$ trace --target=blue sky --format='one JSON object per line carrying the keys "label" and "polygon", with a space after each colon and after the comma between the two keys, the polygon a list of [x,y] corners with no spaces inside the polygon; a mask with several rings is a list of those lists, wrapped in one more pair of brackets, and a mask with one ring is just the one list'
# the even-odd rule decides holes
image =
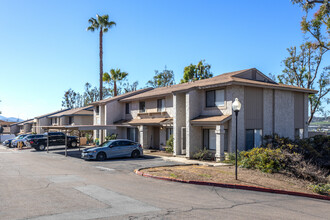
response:
{"label": "blue sky", "polygon": [[0,108],[3,116],[11,117],[30,118],[60,109],[64,91],[71,88],[82,93],[85,82],[90,82],[93,86],[98,86],[99,62],[98,34],[86,31],[89,18],[99,14],[109,14],[111,20],[116,22],[117,26],[104,35],[104,71],[114,68],[118,68],[129,73],[129,81],[139,81],[139,87],[144,87],[147,81],[153,77],[155,70],[163,70],[165,65],[174,72],[177,83],[182,77],[184,67],[203,59],[212,66],[211,70],[216,75],[227,72],[254,67],[266,74],[273,73],[281,73],[283,67],[281,62],[287,55],[286,48],[299,44],[304,40],[300,28],[300,19],[303,14],[298,6],[292,5],[289,0],[271,1],[260,0],[250,1],[197,1],[171,0],[155,1],[151,0],[131,1],[108,1],[95,0],[91,1],[33,0],[0,0],[0,24],[1,28],[0,41],[0,78],[1,82],[0,93]]}

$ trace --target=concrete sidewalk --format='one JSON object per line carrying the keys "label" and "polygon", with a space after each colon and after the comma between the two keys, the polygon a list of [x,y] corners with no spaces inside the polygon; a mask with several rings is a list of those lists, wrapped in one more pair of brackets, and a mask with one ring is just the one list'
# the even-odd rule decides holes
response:
{"label": "concrete sidewalk", "polygon": [[187,159],[186,157],[176,156],[166,156],[154,154],[150,151],[148,151],[144,150],[144,155],[151,156],[159,157],[163,159],[165,161],[169,161],[181,163],[188,164],[202,165],[207,166],[227,166],[231,164],[216,162],[211,162],[202,161]]}

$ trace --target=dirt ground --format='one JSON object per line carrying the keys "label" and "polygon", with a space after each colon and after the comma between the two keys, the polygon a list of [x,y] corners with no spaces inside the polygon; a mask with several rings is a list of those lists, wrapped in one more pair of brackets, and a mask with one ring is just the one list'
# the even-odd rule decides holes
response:
{"label": "dirt ground", "polygon": [[173,178],[183,180],[188,180],[203,181],[220,183],[233,184],[237,184],[269,188],[283,190],[301,192],[315,194],[317,194],[308,189],[310,182],[299,179],[293,177],[289,177],[283,174],[278,173],[274,174],[263,173],[260,171],[241,168],[238,168],[238,180],[235,180],[235,166],[224,166],[212,167],[206,166],[193,165],[189,166],[184,166],[162,167],[152,168],[140,170],[143,172],[156,176]]}
{"label": "dirt ground", "polygon": [[152,150],[144,150],[144,154],[147,155],[156,156],[160,156],[173,157],[173,153],[167,153],[166,151]]}

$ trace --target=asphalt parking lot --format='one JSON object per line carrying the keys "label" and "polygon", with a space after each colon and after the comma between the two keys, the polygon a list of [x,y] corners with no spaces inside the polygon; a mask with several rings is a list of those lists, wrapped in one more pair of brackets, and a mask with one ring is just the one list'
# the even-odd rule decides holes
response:
{"label": "asphalt parking lot", "polygon": [[[81,158],[81,152],[85,147],[79,148],[67,148],[67,157],[75,159],[80,160],[85,163],[95,166],[107,167],[108,168],[130,173],[139,168],[149,167],[164,166],[168,165],[183,164],[178,162],[165,161],[160,157],[148,155],[144,155],[140,157],[135,159],[131,158],[120,158],[108,159],[104,161],[89,160],[85,160]],[[65,146],[57,146],[49,148],[49,154],[53,154],[58,155],[65,156]],[[47,151],[37,151],[33,149],[30,149],[26,151],[35,152],[41,154],[47,154]]]}
{"label": "asphalt parking lot", "polygon": [[142,177],[133,173],[134,169],[142,167],[167,165],[174,164],[157,157],[148,157],[133,159],[128,158],[112,159],[101,162],[95,161],[85,161],[80,158],[79,149],[68,149],[68,157],[64,157],[64,147],[53,148],[48,152],[38,152],[32,149],[18,151],[0,146],[0,196],[1,200],[0,213],[0,219],[105,219],[271,219],[275,218],[284,219],[327,219],[330,215],[330,202],[307,198],[224,188],[177,183]]}

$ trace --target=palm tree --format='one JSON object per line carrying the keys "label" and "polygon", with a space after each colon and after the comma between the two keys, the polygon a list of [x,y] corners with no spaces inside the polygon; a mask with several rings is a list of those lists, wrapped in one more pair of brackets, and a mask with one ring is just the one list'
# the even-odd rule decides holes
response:
{"label": "palm tree", "polygon": [[91,24],[87,29],[87,31],[91,31],[93,32],[96,30],[95,29],[100,31],[99,34],[99,41],[100,39],[99,45],[100,53],[99,51],[100,63],[100,91],[99,96],[100,94],[100,100],[104,99],[103,98],[103,87],[102,83],[103,71],[103,33],[106,33],[112,27],[116,25],[117,24],[113,21],[109,21],[109,16],[107,15],[99,16],[97,13],[96,18],[91,18],[87,21]]}
{"label": "palm tree", "polygon": [[103,81],[105,81],[109,83],[113,82],[113,96],[117,96],[117,82],[119,82],[127,77],[128,73],[126,72],[121,72],[121,70],[119,69],[111,69],[110,72],[110,76],[108,73],[104,73],[103,76]]}

